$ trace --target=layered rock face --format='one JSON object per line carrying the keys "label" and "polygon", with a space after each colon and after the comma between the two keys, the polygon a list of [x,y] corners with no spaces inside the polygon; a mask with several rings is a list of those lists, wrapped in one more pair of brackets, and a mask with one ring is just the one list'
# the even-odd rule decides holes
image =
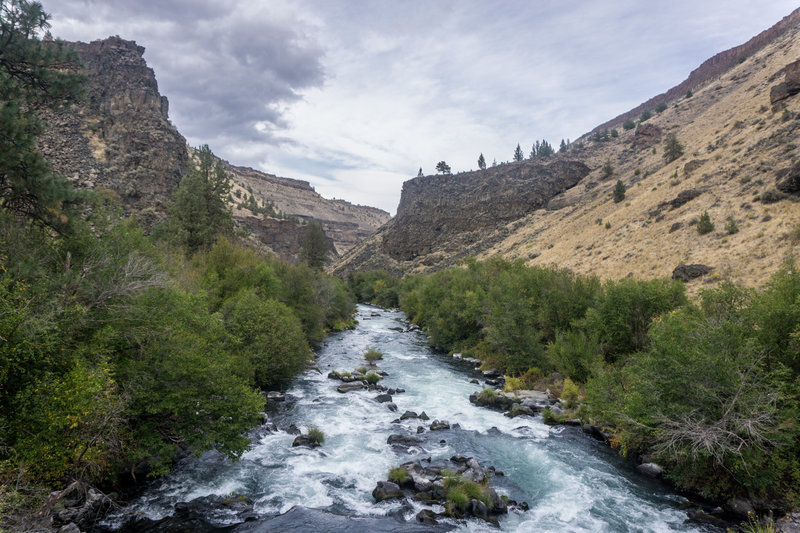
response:
{"label": "layered rock face", "polygon": [[484,170],[459,174],[418,177],[404,183],[398,211],[392,226],[386,229],[383,236],[383,251],[397,261],[409,261],[438,249],[447,243],[452,243],[454,235],[475,232],[485,233],[487,228],[515,220],[538,208],[544,207],[550,199],[579,182],[591,171],[583,162],[554,157],[550,162],[528,161],[494,167]]}
{"label": "layered rock face", "polygon": [[86,101],[72,110],[44,116],[50,127],[40,141],[40,150],[50,161],[55,171],[73,180],[80,186],[101,189],[118,198],[126,214],[137,213],[144,227],[150,227],[164,217],[170,196],[187,169],[188,157],[185,139],[169,121],[167,98],[160,95],[153,70],[148,67],[143,58],[144,48],[131,41],[111,37],[89,43],[71,43],[86,67],[89,80]]}
{"label": "layered rock face", "polygon": [[[352,204],[343,200],[327,199],[318,194],[307,181],[284,178],[245,167],[236,166],[223,162],[234,183],[234,192],[239,188],[242,195],[253,194],[256,200],[272,202],[276,209],[287,215],[306,220],[314,219],[321,224],[325,233],[333,242],[333,252],[337,255],[344,254],[359,242],[374,233],[376,229],[389,220],[390,214],[377,208]],[[266,225],[260,224],[256,226],[250,226],[258,229],[261,242],[284,240],[282,235],[266,235],[262,230]],[[245,220],[252,217],[248,210],[233,209],[235,218]]]}
{"label": "layered rock face", "polygon": [[[169,199],[188,168],[190,151],[184,138],[169,121],[167,97],[160,95],[155,75],[143,58],[144,48],[131,41],[111,37],[89,43],[69,43],[82,59],[89,81],[85,100],[71,109],[43,115],[49,127],[39,141],[39,148],[56,172],[72,180],[80,187],[92,188],[121,205],[126,215],[136,215],[143,227],[149,229],[165,218]],[[278,177],[248,168],[234,166],[222,161],[234,183],[234,189],[271,203],[284,214],[300,219],[320,221],[331,242],[331,256],[336,257],[348,250],[388,220],[389,214],[379,209],[351,204],[342,200],[328,200],[316,193],[308,182]],[[234,204],[234,216],[240,224],[248,228],[259,242],[285,259],[293,260],[297,258],[305,229],[298,221],[257,216],[250,211],[237,209]]]}

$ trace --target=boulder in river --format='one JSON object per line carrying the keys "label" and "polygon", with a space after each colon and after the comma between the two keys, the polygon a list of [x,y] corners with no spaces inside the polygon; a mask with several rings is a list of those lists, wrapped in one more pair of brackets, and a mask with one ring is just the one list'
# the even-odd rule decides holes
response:
{"label": "boulder in river", "polygon": [[400,420],[405,420],[415,418],[419,418],[419,417],[416,412],[407,410],[401,415]]}
{"label": "boulder in river", "polygon": [[419,439],[411,436],[396,434],[391,434],[387,440],[387,444],[395,445],[408,446],[413,446],[421,443],[422,441]]}
{"label": "boulder in river", "polygon": [[442,420],[434,419],[430,426],[430,430],[433,431],[441,430],[450,429],[450,423],[446,420]]}
{"label": "boulder in river", "polygon": [[636,467],[638,471],[650,477],[656,478],[662,475],[664,471],[663,467],[655,463],[644,463]]}
{"label": "boulder in river", "polygon": [[386,403],[386,407],[392,412],[396,412],[398,409],[397,405],[394,403],[392,402],[388,402],[390,403]]}
{"label": "boulder in river", "polygon": [[403,492],[397,484],[390,481],[379,481],[372,493],[372,495],[376,502],[380,502],[385,500],[403,498],[404,494]]}
{"label": "boulder in river", "polygon": [[359,381],[355,381],[350,383],[345,383],[337,387],[337,391],[341,393],[346,393],[351,391],[364,389],[365,387],[363,383]]}
{"label": "boulder in river", "polygon": [[316,439],[307,435],[298,435],[294,440],[291,447],[297,447],[301,446],[311,448],[315,448],[320,446],[320,442]]}
{"label": "boulder in river", "polygon": [[389,394],[387,394],[383,393],[385,394],[380,394],[374,398],[379,403],[383,403],[392,402],[392,396]]}

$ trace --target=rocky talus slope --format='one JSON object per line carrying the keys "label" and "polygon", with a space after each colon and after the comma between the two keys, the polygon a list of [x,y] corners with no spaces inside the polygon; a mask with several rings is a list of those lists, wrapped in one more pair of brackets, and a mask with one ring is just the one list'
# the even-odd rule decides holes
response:
{"label": "rocky talus slope", "polygon": [[[145,63],[143,47],[117,36],[88,43],[69,43],[77,52],[85,66],[89,82],[86,100],[68,111],[43,115],[49,126],[39,143],[40,150],[51,163],[55,171],[71,179],[80,187],[93,188],[122,207],[126,216],[135,215],[147,230],[164,219],[169,199],[187,170],[192,151],[181,134],[169,121],[167,97],[160,95],[154,72]],[[282,178],[223,162],[234,181],[234,190],[253,195],[261,202],[268,201],[290,219],[272,218],[233,206],[235,219],[252,234],[253,241],[287,259],[296,259],[304,231],[303,220],[318,219],[331,242],[334,256],[345,252],[389,219],[389,214],[378,209],[323,198],[305,181]]]}
{"label": "rocky talus slope", "polygon": [[[447,204],[461,209],[439,209],[435,199],[427,199],[424,184],[438,178],[417,178],[406,183],[397,216],[368,240],[355,247],[336,267],[337,273],[383,267],[398,273],[443,268],[467,254],[482,259],[497,255],[540,265],[555,265],[613,280],[630,274],[638,278],[669,277],[680,264],[702,264],[714,267],[689,285],[692,292],[725,277],[754,287],[763,284],[787,257],[800,253],[800,154],[797,143],[800,136],[800,66],[800,23],[796,13],[779,23],[780,31],[767,31],[772,40],[747,49],[750,54],[717,76],[693,86],[692,95],[671,93],[666,109],[627,131],[622,127],[627,113],[607,125],[618,136],[587,134],[573,143],[568,151],[546,159],[545,165],[582,163],[590,170],[576,180],[564,180],[562,190],[549,189],[539,202],[530,204],[529,209],[510,208],[507,199],[515,190],[494,175],[495,171],[511,174],[531,167],[531,162],[511,163],[485,171],[485,188],[474,194],[475,187],[450,188]],[[664,141],[672,133],[683,146],[683,154],[671,163],[664,158]],[[715,229],[701,236],[695,224],[707,211]],[[624,201],[613,202],[613,188],[619,179],[627,188]],[[432,240],[430,233],[438,227],[457,229]],[[480,180],[480,173],[464,173],[448,179]],[[426,202],[433,210],[422,216],[420,209]],[[469,226],[469,239],[457,230]],[[487,212],[495,213],[493,219],[480,218]],[[610,175],[603,169],[608,162],[613,169]]]}

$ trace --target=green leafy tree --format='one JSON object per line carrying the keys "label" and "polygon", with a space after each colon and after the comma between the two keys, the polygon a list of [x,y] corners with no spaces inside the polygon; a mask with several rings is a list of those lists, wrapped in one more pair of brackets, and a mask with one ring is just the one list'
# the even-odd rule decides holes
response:
{"label": "green leafy tree", "polygon": [[300,258],[312,269],[322,269],[327,259],[329,251],[329,243],[320,223],[316,221],[311,221],[307,226],[302,239]]}
{"label": "green leafy tree", "polygon": [[613,199],[615,203],[619,203],[625,200],[626,192],[626,188],[622,181],[618,180],[615,186],[613,193]]}
{"label": "green leafy tree", "polygon": [[451,167],[444,161],[440,161],[436,166],[436,171],[442,173],[443,175],[447,175],[451,174]]}
{"label": "green leafy tree", "polygon": [[486,169],[486,162],[482,153],[479,155],[478,162],[477,160],[479,169],[484,170]]}
{"label": "green leafy tree", "polygon": [[220,234],[230,234],[233,229],[233,220],[231,211],[226,200],[231,188],[231,182],[220,161],[216,159],[208,145],[202,145],[196,153],[196,161],[192,161],[189,171],[183,178],[168,207],[170,219],[167,225],[168,236],[174,241],[187,247],[191,252],[211,245]]}
{"label": "green leafy tree", "polygon": [[519,144],[518,144],[514,152],[514,157],[513,155],[514,161],[518,162],[523,160],[524,159],[524,155]]}
{"label": "green leafy tree", "polygon": [[677,159],[683,155],[684,151],[684,147],[678,140],[675,134],[671,132],[664,141],[664,148],[663,157],[666,163],[669,163]]}
{"label": "green leafy tree", "polygon": [[624,121],[623,125],[623,129],[627,131],[627,130],[631,130],[635,128],[635,123],[632,119],[628,119]]}
{"label": "green leafy tree", "polygon": [[79,62],[76,54],[61,41],[41,40],[38,34],[49,27],[49,16],[44,12],[41,3],[22,0],[5,0],[0,3],[0,138],[0,207],[59,230],[66,228],[73,209],[84,196],[75,192],[68,181],[54,174],[50,166],[37,150],[35,140],[46,128],[37,113],[44,109],[57,109],[70,105],[82,95],[85,78],[78,73]]}

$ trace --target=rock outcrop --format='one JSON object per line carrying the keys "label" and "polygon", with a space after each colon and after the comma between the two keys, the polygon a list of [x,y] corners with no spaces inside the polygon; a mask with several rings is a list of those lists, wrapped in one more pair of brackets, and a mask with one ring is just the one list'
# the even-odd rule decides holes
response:
{"label": "rock outcrop", "polygon": [[550,162],[527,161],[499,166],[484,170],[453,175],[441,175],[418,177],[404,183],[397,214],[392,224],[383,235],[383,251],[395,260],[406,261],[429,254],[446,246],[462,246],[454,236],[463,235],[462,241],[476,241],[490,227],[520,218],[535,209],[544,207],[552,197],[573,186],[590,172],[589,167],[579,161],[556,157]]}
{"label": "rock outcrop", "polygon": [[[79,187],[93,188],[122,207],[125,215],[135,215],[147,230],[165,218],[169,199],[187,170],[192,152],[184,138],[169,121],[167,97],[160,95],[154,72],[144,61],[144,47],[116,36],[88,43],[68,43],[81,57],[89,81],[86,99],[69,110],[42,113],[49,127],[39,141],[39,148],[58,173],[70,179]],[[284,217],[257,216],[251,211],[233,206],[236,220],[252,232],[257,240],[279,256],[292,261],[297,259],[305,228],[301,223],[312,219],[320,222],[330,243],[330,257],[336,258],[390,219],[389,214],[379,209],[351,204],[343,200],[328,200],[316,193],[308,182],[278,177],[222,161],[240,195],[252,195],[260,203],[271,203]]]}
{"label": "rock outcrop", "polygon": [[49,127],[39,142],[40,150],[51,163],[55,171],[71,179],[79,186],[97,189],[119,201],[126,214],[136,213],[145,227],[150,227],[164,217],[168,200],[187,170],[188,154],[185,139],[168,120],[168,99],[160,95],[154,73],[143,59],[144,48],[117,36],[88,43],[69,43],[76,51],[86,67],[89,80],[87,97],[84,102],[71,110],[44,114]]}

